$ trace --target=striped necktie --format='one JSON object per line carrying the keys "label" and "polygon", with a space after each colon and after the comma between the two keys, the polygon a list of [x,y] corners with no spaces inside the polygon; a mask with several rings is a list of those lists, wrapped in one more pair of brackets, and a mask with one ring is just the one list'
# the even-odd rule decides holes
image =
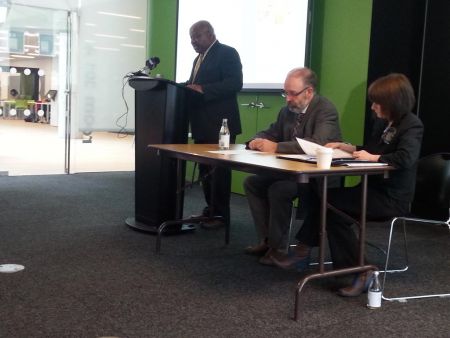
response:
{"label": "striped necktie", "polygon": [[296,140],[294,139],[297,137],[302,137],[302,135],[299,135],[301,131],[301,127],[302,121],[303,121],[306,114],[304,113],[298,113],[296,117],[296,119],[294,127],[292,133],[292,139]]}
{"label": "striped necktie", "polygon": [[199,69],[203,59],[203,54],[199,54],[199,55],[196,62],[193,73],[192,79],[192,83],[194,83]]}

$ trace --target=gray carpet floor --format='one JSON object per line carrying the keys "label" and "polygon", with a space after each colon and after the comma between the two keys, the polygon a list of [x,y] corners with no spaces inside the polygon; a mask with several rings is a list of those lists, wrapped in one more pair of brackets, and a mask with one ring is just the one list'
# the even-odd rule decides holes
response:
{"label": "gray carpet floor", "polygon": [[[0,273],[0,338],[60,337],[314,337],[450,337],[450,298],[413,300],[406,303],[384,302],[381,309],[369,310],[366,306],[366,295],[345,300],[335,294],[336,288],[348,282],[348,278],[320,280],[309,283],[301,295],[301,321],[293,321],[294,291],[301,274],[260,265],[256,258],[243,254],[243,248],[257,240],[244,196],[232,195],[232,218],[231,243],[225,247],[223,229],[213,231],[200,229],[188,234],[163,237],[161,256],[154,255],[155,236],[129,229],[123,221],[134,214],[134,173],[87,173],[71,175],[0,177],[0,264],[14,263],[25,265],[25,270],[11,274]],[[410,294],[428,288],[434,292],[450,292],[450,274],[449,231],[443,227],[411,224],[408,228],[411,260],[410,272],[391,277],[388,292]],[[198,213],[204,206],[199,186],[186,191],[185,215]],[[382,244],[387,239],[387,225],[373,225],[369,227],[368,238],[376,244]],[[371,262],[381,264],[384,258],[378,251],[368,247],[368,257]]]}

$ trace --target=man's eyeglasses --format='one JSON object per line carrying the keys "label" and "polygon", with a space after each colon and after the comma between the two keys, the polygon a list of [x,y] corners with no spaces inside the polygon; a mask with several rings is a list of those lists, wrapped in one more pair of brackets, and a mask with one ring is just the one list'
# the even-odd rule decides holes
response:
{"label": "man's eyeglasses", "polygon": [[281,93],[281,96],[285,98],[289,96],[294,97],[298,96],[304,92],[311,87],[308,87],[310,86],[306,87],[300,91],[298,92],[297,93],[283,90]]}

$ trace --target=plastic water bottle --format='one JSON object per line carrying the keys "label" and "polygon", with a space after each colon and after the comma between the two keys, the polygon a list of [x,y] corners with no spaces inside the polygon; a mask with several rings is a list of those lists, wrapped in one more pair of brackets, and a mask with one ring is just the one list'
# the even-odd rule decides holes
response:
{"label": "plastic water bottle", "polygon": [[372,279],[372,281],[368,290],[368,298],[367,307],[370,309],[377,309],[381,307],[382,295],[381,284],[379,278],[379,271],[374,271]]}
{"label": "plastic water bottle", "polygon": [[228,126],[227,119],[223,119],[222,122],[222,124],[219,133],[219,149],[224,150],[229,149],[230,147],[230,134]]}

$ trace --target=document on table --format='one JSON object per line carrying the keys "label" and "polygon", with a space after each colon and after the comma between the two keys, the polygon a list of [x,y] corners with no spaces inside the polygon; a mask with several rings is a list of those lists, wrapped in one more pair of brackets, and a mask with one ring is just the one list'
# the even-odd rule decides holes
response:
{"label": "document on table", "polygon": [[371,167],[386,166],[389,164],[385,163],[378,162],[364,161],[360,161],[356,160],[355,162],[343,162],[340,164],[336,164],[332,163],[332,165],[339,165],[351,167]]}
{"label": "document on table", "polygon": [[[371,167],[386,166],[389,164],[379,162],[375,162],[363,160],[359,160],[354,158],[336,158],[331,161],[331,166],[337,166],[360,167]],[[284,154],[282,155],[278,155],[277,158],[296,161],[310,163],[316,163],[316,156],[311,156],[304,154]]]}
{"label": "document on table", "polygon": [[[323,148],[327,148],[316,143],[299,138],[296,138],[297,141],[302,149],[305,153],[305,154],[315,158],[317,150]],[[333,149],[333,158],[353,158],[351,154],[340,149]]]}
{"label": "document on table", "polygon": [[[316,153],[317,149],[326,148],[318,144],[300,138],[296,138],[300,146],[305,153],[306,154],[288,154],[278,155],[277,158],[297,161],[311,163],[316,163]],[[351,154],[340,149],[333,149],[333,159],[331,163],[332,166],[343,166],[356,167],[379,166],[385,166],[389,164],[384,163],[361,160],[353,158]]]}
{"label": "document on table", "polygon": [[211,153],[227,155],[233,155],[252,154],[264,154],[265,152],[258,151],[254,150],[242,149],[230,149],[228,150],[225,149],[221,150],[212,150],[207,152]]}
{"label": "document on table", "polygon": [[277,155],[277,158],[291,160],[303,162],[312,163],[316,163],[316,158],[317,157],[304,154],[284,154],[280,155]]}

